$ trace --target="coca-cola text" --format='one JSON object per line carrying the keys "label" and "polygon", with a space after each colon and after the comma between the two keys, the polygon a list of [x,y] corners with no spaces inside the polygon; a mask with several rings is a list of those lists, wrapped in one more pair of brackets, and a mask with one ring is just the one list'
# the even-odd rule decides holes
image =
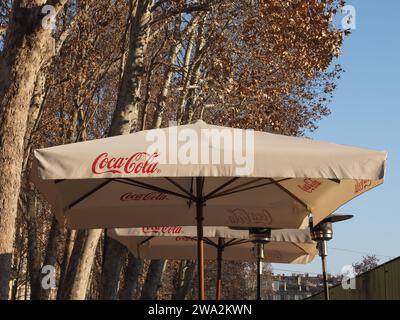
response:
{"label": "coca-cola text", "polygon": [[120,174],[124,173],[127,174],[131,174],[142,175],[158,173],[160,169],[157,169],[158,162],[154,160],[160,155],[157,153],[150,154],[145,152],[138,152],[129,157],[110,157],[108,153],[105,152],[96,157],[92,164],[92,172],[95,174],[103,174],[107,173]]}
{"label": "coca-cola text", "polygon": [[145,234],[181,234],[182,232],[182,226],[167,226],[165,227],[142,227],[142,232]]}
{"label": "coca-cola text", "polygon": [[139,193],[127,192],[129,193],[124,193],[120,198],[121,201],[157,201],[168,200],[168,198],[167,194],[163,193],[156,192],[144,193]]}

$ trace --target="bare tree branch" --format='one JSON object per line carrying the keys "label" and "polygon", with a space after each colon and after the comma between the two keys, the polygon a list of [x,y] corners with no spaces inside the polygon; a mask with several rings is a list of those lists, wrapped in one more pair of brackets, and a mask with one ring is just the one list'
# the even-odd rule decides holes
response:
{"label": "bare tree branch", "polygon": [[211,10],[211,6],[204,4],[197,4],[195,5],[185,6],[185,7],[175,10],[171,10],[158,17],[155,17],[151,23],[152,24],[154,24],[172,17],[179,14],[185,13],[187,14],[202,11],[207,11]]}

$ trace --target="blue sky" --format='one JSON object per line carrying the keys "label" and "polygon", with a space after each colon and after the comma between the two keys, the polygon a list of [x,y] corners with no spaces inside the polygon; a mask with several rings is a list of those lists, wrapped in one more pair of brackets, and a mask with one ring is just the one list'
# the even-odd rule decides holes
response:
{"label": "blue sky", "polygon": [[[339,61],[346,71],[338,83],[338,87],[330,107],[332,114],[320,122],[318,131],[307,134],[312,138],[380,150],[386,150],[389,154],[385,184],[361,196],[338,210],[338,212],[354,214],[354,219],[334,225],[334,239],[329,242],[328,268],[331,273],[336,274],[340,272],[342,267],[362,259],[362,253],[344,251],[339,249],[377,254],[381,263],[400,255],[400,101],[400,1],[394,0],[373,1],[369,0],[348,0],[348,4],[353,5],[356,10],[356,28],[344,43],[342,55]],[[274,273],[291,273],[285,270],[321,273],[320,259],[316,258],[310,265],[293,265],[273,264]]]}

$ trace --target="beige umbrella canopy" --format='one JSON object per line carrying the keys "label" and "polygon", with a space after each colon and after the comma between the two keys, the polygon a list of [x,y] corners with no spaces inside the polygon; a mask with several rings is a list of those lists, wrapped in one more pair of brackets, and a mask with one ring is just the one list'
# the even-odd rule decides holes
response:
{"label": "beige umbrella canopy", "polygon": [[136,227],[156,225],[192,225],[196,216],[197,227],[199,275],[199,295],[203,296],[203,271],[202,226],[268,227],[277,229],[307,227],[309,213],[313,214],[314,223],[318,223],[348,201],[382,183],[386,164],[386,152],[368,150],[307,139],[245,130],[213,126],[199,121],[194,124],[146,131],[120,136],[36,150],[34,156],[32,178],[38,188],[52,205],[58,219],[65,221],[70,228],[85,228]]}
{"label": "beige umbrella canopy", "polygon": [[[32,173],[35,184],[52,205],[59,220],[65,220],[70,228],[140,227],[146,225],[193,225],[196,208],[195,204],[200,196],[206,205],[203,211],[204,219],[203,224],[211,226],[237,226],[283,228],[297,228],[307,226],[310,211],[316,224],[353,198],[383,183],[387,153],[300,138],[207,125],[200,121],[190,125],[138,132],[132,134],[36,150]],[[195,177],[204,177],[197,185]]]}
{"label": "beige umbrella canopy", "polygon": [[[163,228],[147,228],[113,229],[108,230],[108,235],[126,246],[136,257],[144,259],[168,259],[177,260],[196,259],[196,227],[167,227]],[[312,240],[308,229],[299,230],[281,229],[283,230],[272,230],[271,241],[266,244],[264,248],[264,262],[277,263],[282,263],[305,264],[311,262],[317,253],[316,243]],[[224,238],[224,243],[223,260],[232,260],[257,261],[253,251],[254,244],[250,240],[249,231],[232,230],[226,227],[204,227],[203,235],[207,244],[204,249],[205,259],[213,260],[217,259],[217,249],[219,238]]]}

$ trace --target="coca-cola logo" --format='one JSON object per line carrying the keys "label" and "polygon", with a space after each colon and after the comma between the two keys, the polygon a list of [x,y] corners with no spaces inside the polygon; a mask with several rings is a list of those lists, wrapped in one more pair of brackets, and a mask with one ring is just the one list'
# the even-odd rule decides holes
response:
{"label": "coca-cola logo", "polygon": [[370,180],[357,180],[355,183],[354,192],[355,194],[363,191],[368,188],[372,186],[372,181]]}
{"label": "coca-cola logo", "polygon": [[196,241],[196,239],[194,238],[187,237],[183,236],[179,236],[175,238],[175,241],[186,241],[184,242],[192,241]]}
{"label": "coca-cola logo", "polygon": [[182,226],[168,226],[164,227],[142,227],[142,232],[145,234],[182,234]]}
{"label": "coca-cola logo", "polygon": [[298,185],[299,188],[304,191],[308,193],[311,193],[317,189],[322,183],[316,180],[312,179],[304,179],[304,181],[303,185]]}
{"label": "coca-cola logo", "polygon": [[237,208],[232,210],[227,210],[230,214],[228,217],[228,223],[234,225],[260,225],[267,226],[272,223],[272,218],[270,213],[265,209],[258,211],[247,211],[242,208]]}
{"label": "coca-cola logo", "polygon": [[128,192],[129,193],[125,193],[120,197],[120,201],[160,201],[167,200],[169,199],[166,193],[153,192],[140,194],[136,193]]}
{"label": "coca-cola logo", "polygon": [[146,152],[138,152],[129,157],[110,157],[108,153],[105,152],[96,157],[92,164],[92,172],[95,174],[103,174],[107,173],[118,174],[124,173],[129,174],[150,174],[159,173],[160,171],[157,167],[158,163],[154,160],[160,155],[157,153],[150,154]]}

